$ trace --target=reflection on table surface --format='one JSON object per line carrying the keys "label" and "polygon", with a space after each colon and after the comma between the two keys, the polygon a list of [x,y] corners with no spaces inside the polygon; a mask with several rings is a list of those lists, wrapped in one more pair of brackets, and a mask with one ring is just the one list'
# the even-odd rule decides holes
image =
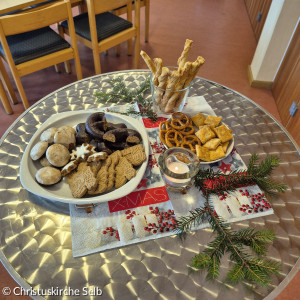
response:
{"label": "reflection on table surface", "polygon": [[[232,288],[219,282],[206,282],[205,273],[190,275],[187,268],[190,259],[210,241],[211,230],[200,230],[189,234],[186,240],[182,243],[174,236],[107,251],[76,259],[72,255],[69,209],[68,205],[51,201],[31,194],[22,188],[19,179],[19,167],[21,158],[27,144],[39,126],[52,115],[62,112],[89,109],[123,103],[116,100],[115,103],[99,103],[94,96],[94,92],[100,89],[108,92],[110,79],[115,76],[122,76],[133,88],[146,79],[149,73],[143,70],[111,73],[91,77],[67,86],[45,97],[34,105],[16,120],[2,138],[0,148],[1,173],[0,188],[0,224],[1,228],[0,257],[4,265],[21,286],[44,289],[55,287],[62,288],[71,287],[81,289],[86,286],[102,288],[104,299],[131,299],[137,297],[144,299],[153,299],[159,295],[168,299],[245,299],[261,299],[274,290],[272,295],[278,294],[282,289],[278,286],[292,269],[299,256],[299,246],[300,230],[297,221],[300,215],[299,204],[300,193],[299,184],[299,151],[291,141],[287,133],[277,124],[275,120],[250,100],[237,93],[218,84],[197,77],[190,91],[190,96],[204,96],[217,115],[222,116],[224,121],[234,132],[235,146],[246,163],[254,152],[264,157],[268,154],[278,155],[282,163],[274,174],[274,179],[284,182],[289,186],[288,191],[271,204],[276,214],[233,224],[233,228],[238,229],[250,226],[259,229],[272,227],[278,239],[268,249],[268,257],[282,262],[282,271],[274,279],[270,290],[257,288],[251,293],[248,286],[241,284]],[[222,273],[226,273],[229,260],[223,267]]]}

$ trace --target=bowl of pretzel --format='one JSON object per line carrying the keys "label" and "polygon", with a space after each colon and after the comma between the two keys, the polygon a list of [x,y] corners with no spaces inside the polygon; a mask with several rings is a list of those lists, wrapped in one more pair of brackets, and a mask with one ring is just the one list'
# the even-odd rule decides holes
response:
{"label": "bowl of pretzel", "polygon": [[222,117],[215,116],[202,113],[201,112],[194,115],[190,116],[181,112],[176,112],[172,114],[170,119],[161,122],[159,126],[159,137],[161,141],[167,148],[180,147],[185,148],[197,154],[202,163],[214,163],[223,159],[229,155],[233,149],[234,141],[232,130],[227,127],[222,121]]}
{"label": "bowl of pretzel", "polygon": [[205,60],[202,56],[198,56],[194,62],[187,61],[189,53],[191,49],[193,41],[188,39],[187,39],[185,43],[183,51],[178,59],[176,67],[171,67],[163,66],[162,58],[154,58],[153,61],[145,51],[141,51],[141,55],[151,72],[150,79],[151,92],[152,96],[154,110],[158,113],[171,114],[174,112],[180,112],[183,108],[191,86],[201,66],[204,64]]}

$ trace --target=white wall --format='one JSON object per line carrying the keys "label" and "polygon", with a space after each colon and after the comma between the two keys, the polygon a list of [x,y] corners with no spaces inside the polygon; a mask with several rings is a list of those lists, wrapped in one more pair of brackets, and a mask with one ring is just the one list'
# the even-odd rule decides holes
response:
{"label": "white wall", "polygon": [[297,25],[300,19],[300,0],[273,0],[263,29],[250,67],[253,75],[253,80],[260,81],[273,82],[289,44],[291,40]]}

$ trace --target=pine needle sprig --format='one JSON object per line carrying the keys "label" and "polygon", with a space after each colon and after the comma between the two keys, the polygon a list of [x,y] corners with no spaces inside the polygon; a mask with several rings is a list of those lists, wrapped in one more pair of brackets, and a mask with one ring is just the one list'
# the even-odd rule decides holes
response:
{"label": "pine needle sprig", "polygon": [[[215,279],[219,277],[221,263],[224,256],[227,252],[233,265],[226,275],[226,281],[233,284],[242,281],[246,281],[257,284],[264,287],[268,287],[271,282],[271,276],[279,273],[280,267],[279,263],[270,259],[265,258],[267,251],[267,245],[275,239],[274,231],[266,229],[256,231],[255,228],[246,228],[235,231],[221,218],[217,215],[209,204],[209,198],[211,194],[218,194],[231,191],[241,186],[257,184],[263,190],[265,194],[275,195],[279,192],[285,192],[287,186],[272,179],[270,176],[272,172],[279,164],[279,160],[276,156],[271,156],[259,163],[258,156],[255,154],[251,156],[247,169],[242,171],[234,171],[224,175],[221,171],[205,170],[200,170],[195,178],[195,184],[203,193],[205,197],[205,203],[203,207],[190,211],[190,215],[178,218],[177,222],[178,226],[177,231],[184,234],[195,226],[208,222],[216,236],[212,241],[208,243],[205,249],[192,258],[190,268],[193,272],[204,270],[207,272],[207,279]],[[253,257],[247,249],[251,249],[253,254],[258,257]]]}
{"label": "pine needle sprig", "polygon": [[[126,115],[135,115],[139,116],[146,117],[155,122],[157,121],[157,114],[153,111],[152,107],[153,107],[151,99],[147,99],[145,96],[146,93],[150,91],[150,82],[148,78],[140,84],[137,88],[133,88],[127,87],[125,83],[121,77],[117,77],[110,80],[109,82],[112,88],[111,92],[106,93],[98,91],[94,94],[98,100],[110,102],[115,102],[118,100],[129,103],[133,103],[135,102],[138,104],[140,111],[136,111],[132,106],[126,112],[120,113]],[[121,112],[115,111],[113,111],[119,113]]]}
{"label": "pine needle sprig", "polygon": [[250,158],[248,167],[244,170],[232,171],[227,174],[222,173],[221,170],[217,171],[213,171],[212,169],[206,170],[199,170],[198,174],[195,177],[195,186],[204,192],[204,194],[223,194],[227,192],[233,191],[238,188],[244,186],[257,184],[265,193],[267,195],[273,197],[280,193],[286,192],[287,186],[274,180],[270,176],[274,169],[279,166],[279,158],[275,156],[271,156],[258,163],[258,156],[254,153]]}
{"label": "pine needle sprig", "polygon": [[[231,230],[228,224],[227,224],[213,212],[208,203],[208,194],[206,197],[206,211],[209,215],[209,221],[217,235],[215,239],[209,243],[207,247],[203,252],[198,254],[193,258],[191,267],[195,270],[207,270],[207,279],[214,279],[218,277],[222,258],[226,252],[230,253],[230,259],[235,264],[227,274],[225,279],[232,283],[236,283],[241,280],[245,280],[256,283],[262,286],[267,286],[271,283],[270,276],[274,274],[278,274],[280,267],[278,263],[269,259],[253,258],[245,251],[244,247],[245,245],[253,247],[253,240],[254,243],[263,245],[264,249],[267,248],[265,244],[272,241],[275,237],[273,231],[264,230],[255,232],[254,229],[245,229],[238,231]],[[265,250],[257,252],[261,253],[261,252],[265,253]]]}

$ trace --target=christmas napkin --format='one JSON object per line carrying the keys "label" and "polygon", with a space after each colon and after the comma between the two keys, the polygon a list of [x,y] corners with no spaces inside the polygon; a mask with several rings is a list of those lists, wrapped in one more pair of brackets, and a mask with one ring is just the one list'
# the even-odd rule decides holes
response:
{"label": "christmas napkin", "polygon": [[[173,231],[176,227],[176,218],[188,215],[191,210],[203,206],[205,200],[201,192],[196,187],[191,187],[185,195],[167,190],[165,186],[157,164],[157,158],[165,149],[159,138],[159,123],[170,117],[167,115],[160,115],[157,122],[142,118],[140,120],[147,131],[151,148],[148,166],[143,178],[135,191],[124,197],[96,205],[92,213],[88,214],[74,205],[70,204],[71,225],[73,256],[76,257],[149,240],[175,234]],[[229,223],[274,213],[272,207],[259,188],[255,185],[240,188],[230,194],[210,196],[209,200],[216,213]],[[229,156],[216,163],[203,165],[202,168],[211,168],[216,171],[221,169],[223,173],[246,168],[246,166],[234,147]],[[202,96],[189,98],[182,112],[191,115],[201,112],[210,115],[215,115],[213,110]],[[126,106],[116,106],[108,110],[115,111],[126,111]],[[208,227],[208,223],[193,228],[193,230]]]}

